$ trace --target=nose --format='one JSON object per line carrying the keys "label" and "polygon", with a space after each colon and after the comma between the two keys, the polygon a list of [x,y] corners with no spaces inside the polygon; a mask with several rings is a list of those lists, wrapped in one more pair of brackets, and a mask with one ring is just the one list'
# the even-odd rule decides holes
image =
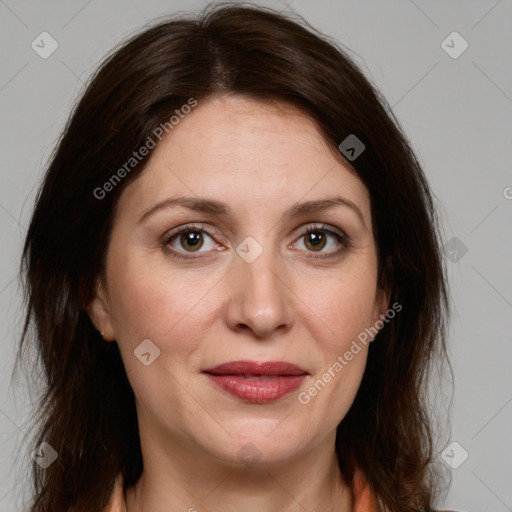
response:
{"label": "nose", "polygon": [[229,302],[227,308],[227,321],[231,329],[239,332],[250,331],[253,336],[263,340],[272,337],[275,331],[287,331],[291,325],[293,301],[293,294],[290,288],[290,284],[286,282],[286,272],[271,250],[263,250],[260,256],[254,261],[250,263],[237,255],[234,263],[234,267],[229,274],[230,278],[229,286],[230,292]]}

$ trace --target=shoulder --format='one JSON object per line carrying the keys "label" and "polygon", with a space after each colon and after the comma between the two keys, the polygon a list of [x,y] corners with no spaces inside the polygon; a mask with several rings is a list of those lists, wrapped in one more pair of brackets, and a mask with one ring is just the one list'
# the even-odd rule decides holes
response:
{"label": "shoulder", "polygon": [[451,509],[447,510],[449,509],[443,510],[445,509],[441,510],[433,511],[434,512],[467,512],[459,509]]}
{"label": "shoulder", "polygon": [[123,478],[121,473],[119,473],[116,478],[111,496],[106,508],[104,508],[103,512],[126,512],[126,504],[123,487]]}
{"label": "shoulder", "polygon": [[375,497],[371,491],[368,483],[362,472],[357,468],[354,473],[352,492],[353,492],[353,512],[378,512],[379,508]]}
{"label": "shoulder", "polygon": [[[353,512],[376,512],[380,511],[377,500],[371,491],[367,481],[362,472],[358,469],[356,469],[354,475],[352,491],[353,491],[354,503]],[[462,510],[447,509],[445,510],[431,510],[428,512],[467,512]]]}

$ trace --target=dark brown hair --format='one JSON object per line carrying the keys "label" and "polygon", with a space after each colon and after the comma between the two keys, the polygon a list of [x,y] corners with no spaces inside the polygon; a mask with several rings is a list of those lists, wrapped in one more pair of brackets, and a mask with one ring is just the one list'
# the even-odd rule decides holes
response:
{"label": "dark brown hair", "polygon": [[[400,303],[402,311],[382,328],[370,348],[366,370],[354,404],[337,429],[336,447],[342,476],[351,483],[356,465],[363,471],[383,510],[414,511],[433,509],[440,482],[434,463],[434,441],[426,390],[435,363],[446,359],[445,342],[449,309],[444,265],[441,254],[436,208],[422,169],[389,106],[340,45],[315,31],[304,20],[259,7],[220,5],[195,16],[159,20],[115,50],[96,71],[71,116],[56,147],[38,195],[25,242],[21,265],[26,313],[19,351],[20,360],[30,332],[45,379],[45,388],[40,399],[34,447],[45,441],[58,452],[58,459],[45,470],[33,463],[33,512],[98,511],[106,505],[117,473],[123,473],[125,486],[133,486],[142,472],[142,460],[133,394],[116,343],[104,343],[85,310],[94,296],[96,280],[102,275],[116,205],[124,188],[142,172],[147,156],[99,200],[93,192],[107,182],[160,125],[191,98],[199,102],[213,95],[233,94],[294,105],[316,122],[337,158],[352,169],[369,190],[374,234],[378,249],[380,285],[391,286],[390,304]],[[341,154],[337,146],[352,133],[365,144],[365,151],[352,163]]]}

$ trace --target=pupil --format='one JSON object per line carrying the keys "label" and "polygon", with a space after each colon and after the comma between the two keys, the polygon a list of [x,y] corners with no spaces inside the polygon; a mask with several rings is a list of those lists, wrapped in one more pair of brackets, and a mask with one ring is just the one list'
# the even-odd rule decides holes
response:
{"label": "pupil", "polygon": [[323,248],[324,242],[324,240],[322,240],[323,234],[319,234],[312,232],[309,235],[308,239],[308,243],[314,247],[318,247],[320,244]]}
{"label": "pupil", "polygon": [[313,244],[316,245],[318,243],[319,239],[318,235],[317,235],[313,233],[312,234],[311,232],[310,237],[313,241]]}
{"label": "pupil", "polygon": [[182,235],[182,241],[184,241],[184,245],[187,245],[191,247],[195,250],[196,250],[201,247],[200,240],[200,236],[195,232],[190,232]]}

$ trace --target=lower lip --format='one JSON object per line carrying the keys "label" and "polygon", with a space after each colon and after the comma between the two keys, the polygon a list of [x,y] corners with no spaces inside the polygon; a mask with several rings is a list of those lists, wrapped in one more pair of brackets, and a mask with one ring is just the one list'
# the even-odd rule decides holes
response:
{"label": "lower lip", "polygon": [[307,375],[287,376],[277,376],[263,379],[259,377],[255,379],[250,379],[237,375],[220,375],[206,374],[211,380],[221,388],[232,395],[244,401],[251,403],[266,403],[275,401],[299,387]]}

